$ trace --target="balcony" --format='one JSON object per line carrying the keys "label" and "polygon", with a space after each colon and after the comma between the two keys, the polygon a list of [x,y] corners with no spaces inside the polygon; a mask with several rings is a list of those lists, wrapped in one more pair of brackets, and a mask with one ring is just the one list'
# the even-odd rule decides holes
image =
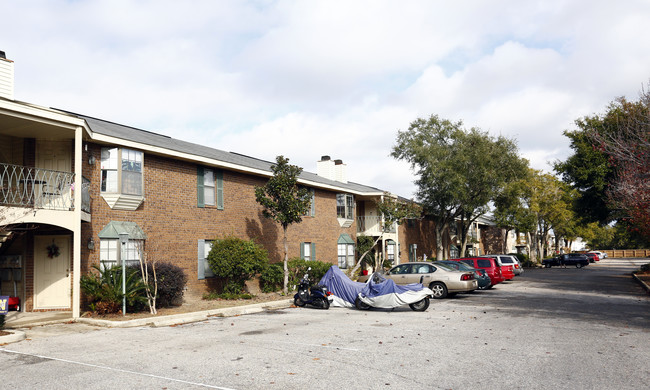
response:
{"label": "balcony", "polygon": [[384,233],[396,233],[397,229],[397,224],[394,223],[393,225],[386,229],[383,226],[383,218],[379,216],[357,216],[357,233],[363,233],[367,235],[379,235],[383,232]]}
{"label": "balcony", "polygon": [[[74,182],[75,174],[70,172],[64,172],[10,164],[0,163],[0,205],[15,207],[24,207],[38,209],[74,211]],[[82,211],[90,214],[90,196],[89,192],[90,180],[83,178],[81,191],[82,203]]]}

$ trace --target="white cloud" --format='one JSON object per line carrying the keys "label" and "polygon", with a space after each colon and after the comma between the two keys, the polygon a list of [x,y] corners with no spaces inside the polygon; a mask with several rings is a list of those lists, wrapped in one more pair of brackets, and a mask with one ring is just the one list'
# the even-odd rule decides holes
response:
{"label": "white cloud", "polygon": [[650,24],[650,4],[646,1],[549,1],[532,3],[510,0],[439,3],[427,1],[250,1],[73,1],[0,2],[0,14],[5,14],[1,47],[16,64],[16,97],[21,100],[65,109],[272,161],[280,153],[311,172],[322,154],[345,160],[351,180],[411,196],[413,177],[407,165],[388,157],[398,129],[406,129],[412,120],[434,114],[517,139],[521,152],[535,168],[549,170],[548,161],[565,158],[570,151],[562,131],[573,127],[574,119],[602,111],[613,98],[623,95],[633,99],[650,77],[650,42],[643,33]]}

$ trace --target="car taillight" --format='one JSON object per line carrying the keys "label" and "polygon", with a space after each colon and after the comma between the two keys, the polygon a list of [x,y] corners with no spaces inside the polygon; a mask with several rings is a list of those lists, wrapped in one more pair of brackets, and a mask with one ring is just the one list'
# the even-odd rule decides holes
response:
{"label": "car taillight", "polygon": [[461,280],[465,281],[468,280],[472,280],[474,279],[474,275],[472,274],[464,274],[461,276]]}
{"label": "car taillight", "polygon": [[515,264],[515,268],[518,269],[521,267],[517,264]]}

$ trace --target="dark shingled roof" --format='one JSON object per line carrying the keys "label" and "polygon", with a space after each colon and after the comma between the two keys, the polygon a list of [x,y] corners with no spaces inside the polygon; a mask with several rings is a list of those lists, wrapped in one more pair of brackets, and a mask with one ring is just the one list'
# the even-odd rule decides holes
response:
{"label": "dark shingled roof", "polygon": [[[271,173],[271,167],[274,163],[247,156],[242,154],[224,151],[176,139],[163,135],[87,116],[66,111],[60,110],[85,120],[92,132],[126,140],[175,151],[212,159],[226,163],[237,165],[246,168],[255,169]],[[332,186],[360,193],[372,193],[383,192],[383,190],[373,187],[351,182],[345,183],[327,179],[303,170],[300,176],[301,179],[321,184],[327,186]]]}

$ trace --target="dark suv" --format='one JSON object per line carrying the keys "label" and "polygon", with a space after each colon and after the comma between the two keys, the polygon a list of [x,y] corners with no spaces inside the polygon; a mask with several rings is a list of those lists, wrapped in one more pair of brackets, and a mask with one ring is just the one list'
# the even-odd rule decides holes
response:
{"label": "dark suv", "polygon": [[571,253],[567,254],[563,254],[549,259],[545,259],[542,261],[542,265],[547,268],[551,268],[553,266],[561,266],[574,265],[579,268],[589,265],[589,259],[586,255],[577,253]]}

